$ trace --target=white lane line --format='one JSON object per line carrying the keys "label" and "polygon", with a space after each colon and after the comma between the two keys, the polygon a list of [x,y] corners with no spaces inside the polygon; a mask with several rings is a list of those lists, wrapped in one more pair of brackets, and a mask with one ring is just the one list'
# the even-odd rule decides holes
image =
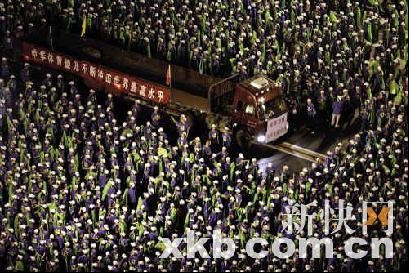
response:
{"label": "white lane line", "polygon": [[316,162],[316,159],[306,155],[299,153],[297,153],[288,149],[283,148],[277,145],[262,144],[258,143],[256,144],[267,148],[273,149],[278,151],[295,157],[311,162]]}
{"label": "white lane line", "polygon": [[276,150],[284,153],[298,158],[303,159],[310,162],[314,162],[318,161],[316,159],[298,152],[287,150],[289,149],[284,149],[279,146],[275,145],[271,145],[270,147]]}
{"label": "white lane line", "polygon": [[317,153],[317,152],[304,148],[300,146],[291,144],[286,142],[279,144],[275,145],[263,144],[256,144],[259,145],[270,148],[295,157],[300,158],[313,163],[318,161],[319,160],[323,160],[327,157],[325,155]]}
{"label": "white lane line", "polygon": [[305,154],[309,155],[313,157],[323,159],[323,160],[326,159],[326,155],[322,154],[319,153],[309,149],[302,147],[298,145],[292,144],[287,142],[283,142],[283,143],[279,145],[282,145],[283,147],[287,147],[292,150]]}

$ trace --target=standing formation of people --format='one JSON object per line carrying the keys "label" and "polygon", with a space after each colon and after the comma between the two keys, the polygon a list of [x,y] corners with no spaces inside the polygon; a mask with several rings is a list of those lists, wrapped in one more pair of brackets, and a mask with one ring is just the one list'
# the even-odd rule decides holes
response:
{"label": "standing formation of people", "polygon": [[[362,131],[353,137],[345,148],[339,146],[329,155],[327,160],[292,176],[287,166],[275,171],[270,164],[263,173],[255,159],[248,160],[241,154],[236,158],[231,158],[230,135],[212,128],[207,137],[188,140],[190,126],[183,114],[176,126],[178,141],[172,144],[161,125],[161,114],[155,107],[151,120],[142,125],[137,121],[139,107],[133,107],[127,114],[126,120],[118,121],[115,112],[116,106],[111,95],[104,95],[104,102],[100,104],[95,91],[82,92],[73,81],[66,82],[63,75],[46,74],[42,81],[35,81],[31,75],[29,65],[25,65],[18,77],[12,76],[12,68],[0,82],[0,111],[2,132],[0,139],[0,267],[11,270],[82,271],[120,270],[159,271],[179,270],[262,271],[313,271],[317,270],[338,271],[374,271],[399,270],[407,261],[406,243],[408,224],[407,212],[408,198],[407,181],[408,175],[407,92],[400,104],[390,101],[383,92],[364,103],[368,116],[362,120]],[[359,208],[363,201],[373,202],[394,200],[394,233],[387,235],[378,228],[371,229],[368,238],[390,236],[394,243],[394,254],[393,258],[373,259],[369,256],[358,260],[353,260],[344,255],[343,242],[350,236],[344,231],[328,235],[323,232],[323,219],[315,220],[313,238],[329,237],[333,239],[337,259],[302,259],[296,255],[286,259],[277,259],[270,251],[265,259],[254,259],[247,256],[241,250],[249,239],[260,236],[270,242],[283,236],[290,238],[308,237],[305,232],[290,235],[284,224],[287,211],[299,204],[315,203],[310,212],[319,212],[326,200],[334,207],[341,199],[354,208],[353,215],[361,219]],[[185,237],[190,229],[198,236],[209,236],[213,230],[220,230],[223,237],[234,239],[240,250],[232,259],[159,259],[163,246],[159,238]],[[356,237],[363,238],[362,232],[354,224]]]}
{"label": "standing formation of people", "polygon": [[[82,271],[128,270],[147,271],[375,271],[401,270],[407,262],[408,204],[408,128],[407,117],[408,95],[407,59],[408,55],[408,1],[293,0],[163,1],[139,0],[20,0],[0,1],[0,52],[5,54],[0,64],[0,268],[11,270]],[[177,140],[173,142],[162,124],[162,112],[155,107],[150,121],[142,123],[139,118],[140,105],[136,104],[122,121],[112,95],[104,94],[102,102],[94,90],[87,91],[64,75],[49,74],[33,76],[31,66],[6,57],[16,48],[15,40],[49,26],[99,39],[173,63],[193,68],[203,73],[221,76],[239,72],[244,78],[261,72],[280,82],[289,103],[289,117],[292,124],[305,116],[313,132],[325,123],[337,129],[355,120],[360,120],[360,130],[345,146],[341,144],[328,154],[327,160],[295,174],[285,166],[279,171],[270,166],[262,170],[255,159],[247,159],[243,154],[233,159],[229,127],[222,134],[215,127],[201,137],[190,140],[190,124],[183,114],[176,123]],[[313,233],[290,233],[285,223],[286,215],[300,204],[309,204],[309,214],[318,213],[326,202],[335,208],[342,201],[352,209],[350,217],[360,219],[362,202],[394,202],[393,233],[388,235],[377,225],[369,229],[369,234],[363,235],[361,223],[350,223],[355,232],[351,235],[342,230],[329,235],[324,232],[324,218],[314,218]],[[174,258],[160,259],[164,247],[159,238],[183,238],[192,229],[199,238],[220,229],[222,237],[234,239],[239,249],[231,259]],[[278,238],[332,238],[335,258],[302,259],[298,254],[279,260],[270,250],[264,259],[252,259],[242,251],[245,244],[253,237],[263,237],[269,244]],[[379,259],[368,256],[357,260],[347,257],[343,243],[352,236],[360,238],[390,238],[393,242],[393,258],[386,258],[385,249]],[[186,246],[181,243],[180,250],[185,254]]]}

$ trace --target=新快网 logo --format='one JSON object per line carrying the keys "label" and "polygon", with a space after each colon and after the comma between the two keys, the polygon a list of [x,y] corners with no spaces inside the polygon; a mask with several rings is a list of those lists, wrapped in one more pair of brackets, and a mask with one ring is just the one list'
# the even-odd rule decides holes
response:
{"label": "\u65b0\u5feb\u7f51 logo", "polygon": [[362,220],[363,224],[362,226],[363,230],[363,234],[367,234],[368,230],[368,227],[373,226],[377,226],[379,222],[382,229],[385,233],[390,234],[393,232],[393,201],[389,201],[387,202],[363,202],[363,215],[362,213],[363,218]]}

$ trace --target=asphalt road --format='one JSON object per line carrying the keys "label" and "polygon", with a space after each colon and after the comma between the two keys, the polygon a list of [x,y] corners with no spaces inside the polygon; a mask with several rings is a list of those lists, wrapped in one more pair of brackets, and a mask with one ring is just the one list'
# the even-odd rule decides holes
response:
{"label": "asphalt road", "polygon": [[359,121],[354,121],[351,127],[334,129],[335,128],[327,128],[312,134],[308,129],[304,127],[289,135],[283,140],[267,145],[254,145],[250,153],[248,153],[249,156],[257,158],[260,167],[265,168],[269,162],[272,162],[274,167],[277,171],[282,169],[284,165],[288,165],[290,172],[298,173],[305,167],[311,166],[312,162],[299,156],[298,148],[293,151],[285,152],[279,151],[273,147],[279,145],[282,143],[288,143],[310,151],[314,154],[317,153],[326,156],[327,152],[333,150],[338,143],[342,143],[343,145],[358,131],[359,125]]}

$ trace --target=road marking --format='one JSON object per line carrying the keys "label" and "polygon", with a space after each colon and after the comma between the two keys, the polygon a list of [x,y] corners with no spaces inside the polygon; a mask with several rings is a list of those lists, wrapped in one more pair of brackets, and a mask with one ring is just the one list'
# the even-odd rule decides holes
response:
{"label": "road marking", "polygon": [[322,154],[316,152],[297,145],[292,144],[287,142],[283,142],[283,143],[273,145],[265,144],[258,144],[266,147],[274,149],[283,153],[303,159],[310,162],[316,162],[319,160],[325,160],[326,156]]}
{"label": "road marking", "polygon": [[326,159],[326,155],[322,154],[319,153],[309,149],[302,147],[298,145],[293,144],[286,142],[284,142],[278,145],[281,145],[287,148],[304,154],[309,155],[315,158],[318,158],[324,160]]}
{"label": "road marking", "polygon": [[306,160],[310,162],[317,162],[317,160],[316,158],[304,153],[299,152],[299,151],[283,147],[280,143],[280,145],[271,145],[272,148],[279,151],[289,155],[293,156]]}

